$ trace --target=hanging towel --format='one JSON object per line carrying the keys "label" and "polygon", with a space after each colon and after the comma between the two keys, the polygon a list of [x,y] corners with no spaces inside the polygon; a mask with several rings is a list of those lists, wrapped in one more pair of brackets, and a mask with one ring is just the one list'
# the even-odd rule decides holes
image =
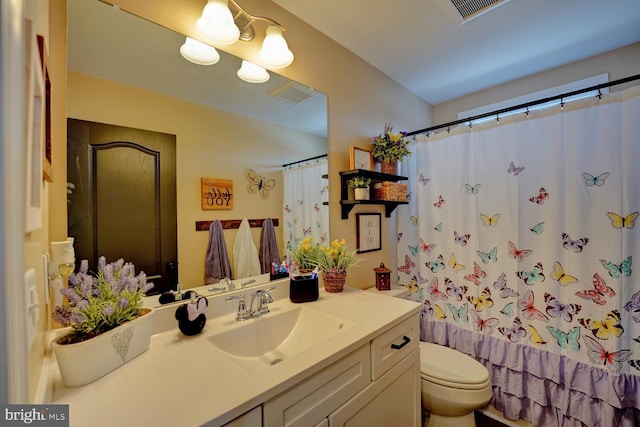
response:
{"label": "hanging towel", "polygon": [[205,265],[205,284],[218,283],[223,278],[231,278],[231,269],[229,261],[221,221],[215,220],[210,224],[209,231],[209,242],[206,254]]}
{"label": "hanging towel", "polygon": [[280,265],[280,259],[273,222],[271,218],[267,218],[263,221],[260,242],[259,254],[261,270],[262,273],[270,273],[272,264]]}
{"label": "hanging towel", "polygon": [[242,278],[261,274],[260,267],[260,263],[257,250],[253,241],[250,227],[248,219],[244,218],[240,224],[234,245],[233,259],[234,271],[234,279],[240,279]]}

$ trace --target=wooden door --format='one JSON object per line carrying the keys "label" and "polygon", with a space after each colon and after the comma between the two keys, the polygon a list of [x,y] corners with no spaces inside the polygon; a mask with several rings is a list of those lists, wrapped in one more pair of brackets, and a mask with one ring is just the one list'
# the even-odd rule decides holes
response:
{"label": "wooden door", "polygon": [[73,119],[68,119],[67,169],[68,193],[68,235],[75,238],[74,246],[77,260],[87,259],[91,269],[95,269],[99,256],[105,256],[108,262],[123,258],[134,263],[137,271],[144,271],[154,284],[149,294],[159,293],[174,288],[177,282],[177,252],[175,135]]}

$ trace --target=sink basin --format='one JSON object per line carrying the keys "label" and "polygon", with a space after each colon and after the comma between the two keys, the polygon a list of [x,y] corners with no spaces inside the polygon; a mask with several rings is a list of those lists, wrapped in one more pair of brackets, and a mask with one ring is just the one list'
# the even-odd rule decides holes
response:
{"label": "sink basin", "polygon": [[290,309],[279,307],[270,313],[256,318],[249,319],[226,331],[211,335],[208,339],[214,346],[228,355],[237,363],[251,371],[262,369],[276,364],[298,353],[322,342],[338,334],[352,325],[338,318],[307,307],[294,307]]}

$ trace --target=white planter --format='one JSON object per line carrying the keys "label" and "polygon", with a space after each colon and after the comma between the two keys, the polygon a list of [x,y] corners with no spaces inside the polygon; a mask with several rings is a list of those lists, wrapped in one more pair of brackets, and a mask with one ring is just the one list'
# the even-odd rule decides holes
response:
{"label": "white planter", "polygon": [[355,200],[369,200],[369,187],[365,187],[367,188],[354,188],[354,196]]}
{"label": "white planter", "polygon": [[154,310],[151,311],[129,322],[123,324],[107,332],[86,341],[72,344],[58,344],[55,339],[51,344],[55,354],[64,384],[69,387],[85,385],[98,379],[121,366],[147,350],[149,347],[152,329]]}

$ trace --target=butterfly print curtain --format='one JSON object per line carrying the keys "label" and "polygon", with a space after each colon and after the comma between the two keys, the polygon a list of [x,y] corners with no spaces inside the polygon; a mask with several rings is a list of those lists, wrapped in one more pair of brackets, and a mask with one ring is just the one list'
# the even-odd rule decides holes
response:
{"label": "butterfly print curtain", "polygon": [[501,118],[500,122],[455,129],[419,139],[412,146],[413,153],[401,166],[409,178],[410,204],[398,207],[398,283],[409,288],[411,298],[424,303],[421,315],[421,339],[455,348],[485,363],[491,374],[494,406],[511,419],[529,419],[533,425],[594,426],[640,426],[640,276],[632,262],[640,259],[640,87],[624,92],[565,105],[563,112],[558,108]]}
{"label": "butterfly print curtain", "polygon": [[290,250],[298,245],[299,241],[306,237],[312,237],[315,242],[327,242],[329,237],[329,217],[327,201],[328,201],[328,181],[321,176],[328,174],[328,164],[325,158],[307,165],[296,165],[283,171],[284,190],[283,203],[283,236],[285,240],[285,249]]}

